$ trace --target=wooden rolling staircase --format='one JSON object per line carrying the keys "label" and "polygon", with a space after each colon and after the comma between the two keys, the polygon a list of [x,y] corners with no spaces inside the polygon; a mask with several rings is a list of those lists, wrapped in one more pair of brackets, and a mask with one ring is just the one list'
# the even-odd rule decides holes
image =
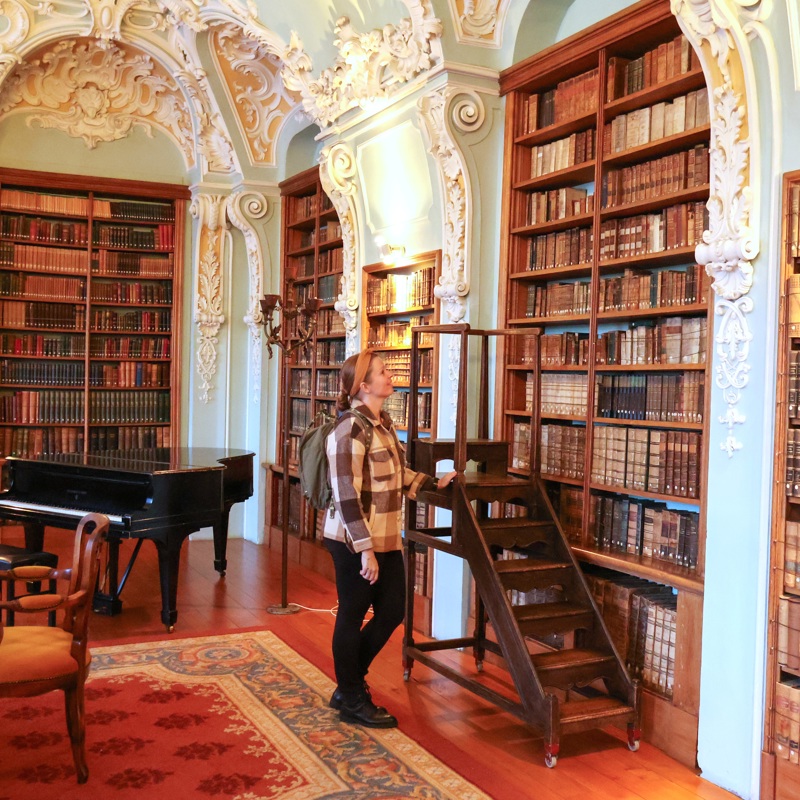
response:
{"label": "wooden rolling staircase", "polygon": [[[410,414],[408,455],[414,469],[434,475],[438,461],[453,459],[458,476],[449,489],[422,493],[417,500],[452,511],[452,525],[444,528],[407,526],[405,539],[408,581],[406,621],[403,652],[405,677],[409,678],[414,660],[423,663],[523,720],[543,734],[546,766],[556,766],[562,734],[626,723],[629,748],[638,750],[640,694],[638,682],[631,680],[599,612],[535,468],[528,479],[508,474],[509,442],[488,439],[488,338],[498,336],[532,335],[536,330],[476,331],[465,325],[425,327],[425,333],[444,333],[461,336],[459,387],[468,386],[466,370],[469,341],[478,336],[482,341],[477,438],[467,439],[467,392],[459,392],[455,440],[417,439],[415,415]],[[413,631],[415,562],[419,547],[430,547],[467,560],[477,590],[475,631],[471,637],[416,642]],[[472,648],[477,672],[481,672],[486,650],[503,656],[519,698],[514,699],[490,688],[477,676],[468,675],[435,656],[437,650]],[[540,640],[565,633],[563,648],[530,647],[529,636]],[[521,515],[508,518],[489,515],[501,503],[512,504]],[[525,605],[511,605],[510,590],[527,593]],[[538,464],[537,436],[532,435],[531,464]],[[406,511],[406,520],[416,520],[415,502]],[[416,375],[415,346],[412,350],[412,376]],[[532,426],[538,426],[537,410],[533,410]],[[487,637],[487,617],[495,637]],[[476,468],[467,472],[468,461]]]}

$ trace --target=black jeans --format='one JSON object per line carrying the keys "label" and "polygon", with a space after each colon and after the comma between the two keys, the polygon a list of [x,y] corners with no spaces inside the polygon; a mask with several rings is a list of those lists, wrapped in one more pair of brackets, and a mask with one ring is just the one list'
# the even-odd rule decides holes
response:
{"label": "black jeans", "polygon": [[[370,664],[403,620],[405,609],[405,571],[402,551],[375,553],[379,566],[379,579],[372,585],[360,575],[361,553],[352,554],[344,543],[325,538],[325,543],[333,558],[339,604],[333,635],[333,655],[336,678],[339,690],[348,698],[360,695]],[[373,617],[361,627],[371,604],[373,611]]]}

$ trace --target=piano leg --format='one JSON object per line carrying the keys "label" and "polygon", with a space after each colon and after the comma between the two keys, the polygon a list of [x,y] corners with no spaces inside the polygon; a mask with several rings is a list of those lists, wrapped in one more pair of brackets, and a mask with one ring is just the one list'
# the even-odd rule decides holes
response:
{"label": "piano leg", "polygon": [[33,521],[29,522],[23,522],[25,545],[26,549],[41,552],[44,548],[44,525]]}
{"label": "piano leg", "polygon": [[[118,595],[122,586],[118,586],[119,540],[116,536],[109,536],[107,540],[107,562],[105,574],[101,576],[100,581],[94,595],[93,602],[93,611],[106,616],[112,616],[122,613],[122,603]],[[104,585],[108,588],[108,592],[101,592],[98,587]]]}
{"label": "piano leg", "polygon": [[181,549],[183,541],[191,531],[170,536],[167,542],[155,540],[158,555],[159,567],[159,573],[162,601],[162,609],[161,618],[168,631],[172,632],[178,617],[177,606],[177,594]]}
{"label": "piano leg", "polygon": [[215,559],[214,560],[214,568],[221,576],[225,576],[227,567],[226,553],[229,521],[229,515],[232,504],[225,503],[223,511],[219,522],[213,526],[214,548]]}

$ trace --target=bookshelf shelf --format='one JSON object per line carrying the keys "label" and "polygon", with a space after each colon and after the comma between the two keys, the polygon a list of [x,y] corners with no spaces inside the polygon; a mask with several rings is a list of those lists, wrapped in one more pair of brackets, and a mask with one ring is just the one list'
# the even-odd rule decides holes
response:
{"label": "bookshelf shelf", "polygon": [[180,306],[173,307],[172,296],[180,296],[182,281],[182,246],[187,188],[162,184],[101,179],[4,169],[0,171],[0,330],[0,366],[0,408],[4,417],[0,456],[40,453],[85,452],[159,446],[178,446],[180,418]]}
{"label": "bookshelf shelf", "polygon": [[[533,372],[514,343],[498,356],[504,372],[497,384],[495,425],[510,442],[515,474],[528,475],[531,439],[538,440],[542,476],[577,556],[587,564],[613,571],[607,579],[621,585],[631,578],[653,581],[672,603],[667,611],[679,631],[672,669],[675,693],[648,691],[644,704],[646,736],[684,763],[695,766],[705,540],[703,469],[708,416],[709,282],[693,256],[707,223],[709,141],[708,96],[700,64],[664,1],[642,0],[612,18],[501,73],[501,92],[506,96],[506,139],[502,219],[501,327],[542,327],[540,385],[532,390],[541,403],[535,415],[523,410]],[[676,539],[660,546],[676,562],[642,556],[642,525],[669,526]],[[614,532],[635,552],[606,551],[607,514],[614,512]],[[679,406],[689,422],[625,419],[629,416],[668,416]],[[551,125],[574,106],[591,112],[559,125]],[[532,419],[540,419],[539,430],[531,429]],[[560,169],[537,175],[554,164]]]}

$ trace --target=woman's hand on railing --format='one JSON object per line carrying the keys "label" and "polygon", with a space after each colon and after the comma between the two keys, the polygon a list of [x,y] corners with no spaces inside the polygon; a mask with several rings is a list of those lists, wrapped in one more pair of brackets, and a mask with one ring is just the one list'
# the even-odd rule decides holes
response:
{"label": "woman's hand on railing", "polygon": [[438,479],[437,485],[437,489],[441,490],[447,487],[454,480],[457,475],[457,471],[452,471],[447,473]]}

